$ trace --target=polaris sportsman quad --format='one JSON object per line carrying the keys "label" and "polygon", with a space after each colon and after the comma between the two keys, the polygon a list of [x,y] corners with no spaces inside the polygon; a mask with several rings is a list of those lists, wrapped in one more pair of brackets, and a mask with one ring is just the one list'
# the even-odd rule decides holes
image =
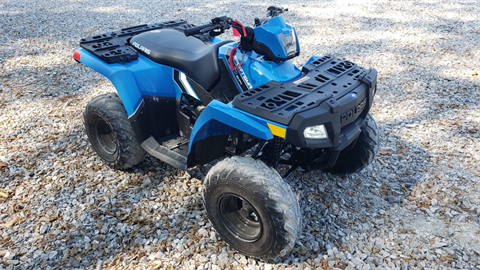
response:
{"label": "polaris sportsman quad", "polygon": [[[304,171],[321,170],[340,174],[357,172],[370,163],[376,154],[378,143],[377,125],[369,113],[376,90],[377,73],[375,69],[363,69],[352,62],[329,55],[311,57],[300,69],[289,60],[299,55],[300,49],[295,29],[286,23],[279,15],[288,9],[268,7],[266,19],[255,19],[254,27],[246,27],[239,21],[226,17],[215,18],[206,25],[196,26],[180,20],[137,26],[83,39],[73,58],[108,78],[119,93],[96,96],[85,108],[84,121],[87,135],[95,151],[108,165],[118,169],[127,169],[140,163],[147,153],[175,167],[183,170],[227,156],[210,170],[204,180],[203,200],[209,219],[220,236],[234,248],[245,254],[265,259],[279,257],[291,250],[301,229],[301,213],[297,197],[275,168],[282,169],[285,178],[298,168]],[[240,38],[239,43],[217,37],[231,27]]]}

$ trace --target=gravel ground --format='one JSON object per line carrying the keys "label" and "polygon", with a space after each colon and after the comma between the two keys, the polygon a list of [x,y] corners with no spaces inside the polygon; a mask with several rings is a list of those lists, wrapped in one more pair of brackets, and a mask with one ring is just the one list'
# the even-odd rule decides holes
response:
{"label": "gravel ground", "polygon": [[226,15],[251,23],[256,16],[261,17],[269,3],[262,1],[150,1],[0,0],[0,247],[1,269],[64,269],[71,268],[94,269],[336,269],[449,269],[453,268],[480,269],[480,78],[480,7],[477,0],[353,1],[285,1],[282,5],[292,10],[284,16],[287,22],[296,26],[303,52],[295,61],[300,65],[312,55],[333,54],[379,71],[378,92],[372,112],[381,130],[381,145],[379,154],[371,166],[359,173],[342,178],[322,173],[294,174],[288,181],[298,195],[303,213],[303,231],[292,254],[274,261],[258,261],[239,254],[218,237],[208,221],[200,199],[201,182],[208,166],[182,172],[150,157],[136,168],[127,172],[115,171],[103,165],[89,145],[81,119],[84,106],[97,94],[115,91],[109,82],[88,68],[73,61],[72,56],[80,38],[139,24],[182,18],[199,25],[215,16]]}

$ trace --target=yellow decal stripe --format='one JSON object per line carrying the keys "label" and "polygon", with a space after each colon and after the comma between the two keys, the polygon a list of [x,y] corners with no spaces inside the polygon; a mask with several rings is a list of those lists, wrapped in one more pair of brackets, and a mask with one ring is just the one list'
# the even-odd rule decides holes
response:
{"label": "yellow decal stripe", "polygon": [[269,128],[273,135],[280,137],[285,138],[286,134],[286,129],[272,124],[267,122],[267,124]]}

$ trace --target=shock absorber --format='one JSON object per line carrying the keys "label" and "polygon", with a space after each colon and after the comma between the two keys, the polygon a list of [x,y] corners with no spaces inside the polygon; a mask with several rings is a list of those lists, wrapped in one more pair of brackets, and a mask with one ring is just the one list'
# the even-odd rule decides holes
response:
{"label": "shock absorber", "polygon": [[264,147],[262,151],[261,159],[269,166],[276,168],[278,164],[283,149],[285,145],[285,143],[284,139],[276,136],[274,136],[274,138],[268,141],[266,145]]}

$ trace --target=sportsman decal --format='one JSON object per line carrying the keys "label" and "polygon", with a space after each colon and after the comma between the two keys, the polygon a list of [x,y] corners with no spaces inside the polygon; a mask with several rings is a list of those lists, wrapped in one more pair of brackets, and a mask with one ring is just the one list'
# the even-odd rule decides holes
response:
{"label": "sportsman decal", "polygon": [[236,72],[237,73],[239,73],[245,84],[248,88],[249,89],[253,88],[249,81],[241,65],[240,64],[239,66],[240,62],[236,56],[235,54],[234,58],[234,62],[237,67]]}
{"label": "sportsman decal", "polygon": [[[233,73],[234,77],[242,92],[249,90],[252,86],[248,80],[242,67],[240,65]],[[238,58],[235,56],[234,57],[234,64],[237,65],[239,64]],[[228,51],[226,55],[225,56],[228,63],[229,60],[229,55]]]}

